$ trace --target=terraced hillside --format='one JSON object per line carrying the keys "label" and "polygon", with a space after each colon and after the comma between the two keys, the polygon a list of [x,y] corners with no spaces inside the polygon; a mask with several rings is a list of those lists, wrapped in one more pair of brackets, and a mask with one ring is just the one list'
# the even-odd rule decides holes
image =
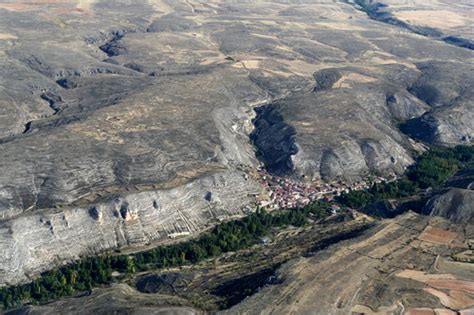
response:
{"label": "terraced hillside", "polygon": [[469,314],[474,304],[472,297],[473,277],[474,268],[469,264],[454,261],[449,257],[452,252],[461,249],[466,239],[472,238],[472,224],[466,232],[463,225],[454,224],[439,218],[432,219],[414,214],[408,213],[394,219],[385,221],[382,225],[358,239],[344,243],[311,257],[302,258],[292,261],[281,268],[278,273],[283,283],[266,287],[240,304],[223,313],[232,314],[240,313],[253,314],[272,313],[281,314],[434,314],[434,310],[443,314],[456,314],[450,311],[465,311],[460,314]]}

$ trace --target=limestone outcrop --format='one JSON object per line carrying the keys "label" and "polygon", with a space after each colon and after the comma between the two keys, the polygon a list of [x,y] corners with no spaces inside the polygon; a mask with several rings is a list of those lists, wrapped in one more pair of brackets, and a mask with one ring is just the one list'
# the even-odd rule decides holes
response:
{"label": "limestone outcrop", "polygon": [[[222,172],[211,175],[207,175],[188,184],[176,188],[141,192],[124,195],[109,196],[104,200],[82,207],[71,207],[26,213],[16,218],[0,222],[0,249],[3,254],[0,258],[0,283],[5,284],[24,281],[42,271],[50,269],[54,265],[73,260],[85,255],[93,255],[120,248],[146,245],[156,241],[167,240],[175,235],[192,236],[213,224],[229,218],[243,216],[246,207],[254,202],[253,195],[260,192],[260,186],[239,172]],[[211,193],[210,199],[205,197]]]}

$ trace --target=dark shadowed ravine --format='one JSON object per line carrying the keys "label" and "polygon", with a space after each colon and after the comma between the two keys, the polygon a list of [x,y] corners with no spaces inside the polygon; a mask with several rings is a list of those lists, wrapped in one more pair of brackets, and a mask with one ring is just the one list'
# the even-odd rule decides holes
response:
{"label": "dark shadowed ravine", "polygon": [[355,2],[362,11],[366,12],[369,17],[374,20],[396,26],[410,31],[416,34],[444,41],[446,43],[459,47],[474,50],[474,42],[466,38],[454,35],[447,36],[437,29],[432,27],[415,26],[400,20],[394,16],[387,10],[388,6],[386,4],[369,0],[355,0]]}
{"label": "dark shadowed ravine", "polygon": [[286,124],[282,116],[279,112],[277,106],[271,104],[259,107],[255,109],[257,115],[253,122],[256,129],[251,133],[250,138],[253,142],[256,148],[256,155],[259,160],[264,163],[265,167],[269,172],[280,175],[290,174],[294,168],[291,156],[296,154],[298,151],[295,141],[296,130],[291,126]]}

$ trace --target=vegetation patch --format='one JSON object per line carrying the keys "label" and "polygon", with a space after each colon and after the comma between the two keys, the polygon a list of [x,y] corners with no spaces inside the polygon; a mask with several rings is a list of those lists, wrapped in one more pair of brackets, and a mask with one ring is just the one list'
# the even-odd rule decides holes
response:
{"label": "vegetation patch", "polygon": [[377,202],[383,202],[389,199],[394,199],[412,196],[427,189],[432,189],[440,187],[445,181],[457,172],[470,166],[474,163],[474,146],[458,146],[453,148],[434,148],[424,153],[417,159],[415,164],[408,168],[406,175],[396,181],[387,183],[376,183],[369,190],[353,191],[343,194],[337,198],[338,202],[346,206],[353,208],[360,209]]}

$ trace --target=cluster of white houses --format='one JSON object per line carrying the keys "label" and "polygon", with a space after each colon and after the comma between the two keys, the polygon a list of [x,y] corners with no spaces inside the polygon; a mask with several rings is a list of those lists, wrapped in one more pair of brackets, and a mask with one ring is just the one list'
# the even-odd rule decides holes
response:
{"label": "cluster of white houses", "polygon": [[260,177],[259,181],[264,187],[268,195],[260,197],[258,203],[260,207],[271,209],[297,208],[302,207],[313,201],[318,200],[332,201],[334,197],[338,196],[342,193],[352,190],[361,190],[370,188],[375,183],[386,182],[396,180],[396,175],[392,174],[387,178],[377,176],[363,180],[347,183],[341,180],[327,183],[320,181],[313,181],[309,182],[297,181],[290,178],[269,175],[262,169],[259,170]]}

